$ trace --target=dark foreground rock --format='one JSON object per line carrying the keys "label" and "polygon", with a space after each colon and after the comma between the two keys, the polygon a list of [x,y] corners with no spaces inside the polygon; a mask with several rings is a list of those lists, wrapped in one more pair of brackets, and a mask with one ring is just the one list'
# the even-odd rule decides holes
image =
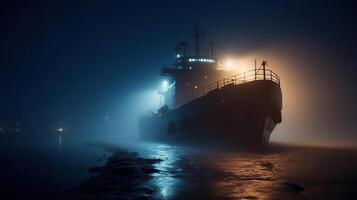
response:
{"label": "dark foreground rock", "polygon": [[151,179],[153,173],[160,172],[152,165],[161,161],[160,159],[147,159],[139,157],[137,153],[123,150],[116,150],[107,160],[105,166],[95,167],[89,168],[89,172],[92,174],[91,178],[80,185],[79,187],[72,190],[73,193],[86,197],[106,198],[105,197],[124,199],[152,199],[151,194],[154,193],[154,189],[146,184],[147,180]]}

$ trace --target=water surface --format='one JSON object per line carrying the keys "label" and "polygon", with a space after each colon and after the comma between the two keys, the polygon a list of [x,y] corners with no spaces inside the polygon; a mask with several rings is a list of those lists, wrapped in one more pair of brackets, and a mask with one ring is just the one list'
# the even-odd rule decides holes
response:
{"label": "water surface", "polygon": [[[324,148],[286,148],[264,152],[242,152],[229,150],[203,148],[198,146],[187,146],[137,141],[130,141],[117,138],[93,138],[83,134],[32,134],[0,135],[0,153],[1,157],[0,174],[1,193],[6,197],[20,199],[27,197],[42,199],[83,199],[84,197],[67,192],[79,186],[90,177],[88,169],[95,166],[104,166],[107,159],[117,149],[138,153],[139,157],[158,159],[162,160],[153,164],[158,171],[153,173],[144,183],[152,192],[146,194],[145,198],[163,199],[312,199],[343,199],[357,195],[354,188],[357,187],[357,174],[355,170],[357,166],[357,154],[355,150],[341,150]],[[107,194],[100,196],[86,196],[86,198],[93,199],[113,198],[113,194]]]}

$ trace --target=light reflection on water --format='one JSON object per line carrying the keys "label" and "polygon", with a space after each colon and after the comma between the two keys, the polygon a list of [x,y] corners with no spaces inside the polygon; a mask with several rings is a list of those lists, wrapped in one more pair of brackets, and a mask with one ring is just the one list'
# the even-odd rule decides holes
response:
{"label": "light reflection on water", "polygon": [[160,172],[155,174],[154,177],[153,181],[158,187],[162,198],[165,199],[169,198],[174,192],[174,188],[178,185],[180,181],[176,176],[174,175],[180,171],[179,167],[177,166],[177,162],[179,159],[180,154],[178,149],[172,146],[161,144],[153,148],[153,153],[150,157],[157,158],[158,158],[162,160],[162,162],[156,163],[155,166]]}
{"label": "light reflection on water", "polygon": [[216,162],[210,162],[213,164],[213,168],[217,170],[223,174],[222,177],[216,177],[213,183],[216,191],[222,196],[229,197],[235,199],[273,199],[275,192],[285,193],[284,192],[281,187],[281,180],[280,173],[282,169],[280,164],[281,162],[282,156],[277,154],[273,155],[263,154],[240,154],[236,154],[223,156]]}
{"label": "light reflection on water", "polygon": [[58,136],[59,138],[59,151],[61,151],[62,147],[62,133],[57,134],[60,136]]}
{"label": "light reflection on water", "polygon": [[268,153],[264,154],[254,153],[225,152],[201,151],[193,151],[186,148],[165,144],[147,143],[145,149],[138,154],[152,158],[157,158],[163,160],[154,166],[161,171],[155,174],[150,183],[156,186],[159,193],[159,199],[176,199],[179,195],[178,199],[192,198],[217,199],[273,199],[277,192],[281,196],[291,197],[289,193],[282,188],[282,180],[281,175],[282,167],[281,163],[285,160],[284,156],[278,153]]}
{"label": "light reflection on water", "polygon": [[[160,199],[171,199],[176,193],[178,188],[180,188],[183,184],[183,180],[180,178],[182,170],[178,164],[181,158],[187,151],[187,149],[173,145],[157,143],[145,143],[147,142],[136,145],[134,150],[139,152],[139,154],[148,158],[159,159],[162,161],[155,164],[154,163],[154,167],[160,171],[153,174],[153,179],[149,181],[149,184],[154,186],[159,193],[155,196]],[[141,147],[137,150],[138,145]]]}
{"label": "light reflection on water", "polygon": [[[159,170],[148,183],[155,191],[155,197],[162,199],[192,199],[192,195],[199,199],[208,199],[203,197],[201,193],[212,193],[210,197],[214,197],[234,199],[272,199],[274,191],[281,190],[280,168],[283,158],[280,154],[267,154],[227,153],[212,153],[212,151],[199,151],[184,147],[166,144],[137,142],[125,145],[115,141],[117,146],[126,148],[130,151],[137,151],[142,157],[161,159],[162,161],[153,165]],[[3,171],[10,171],[8,179],[13,179],[13,175],[16,175],[16,180],[21,180],[30,170],[33,177],[28,177],[24,183],[15,187],[22,190],[32,184],[27,193],[40,190],[43,184],[47,184],[49,188],[45,188],[52,193],[56,188],[66,188],[70,185],[78,185],[87,175],[87,167],[96,165],[100,163],[93,163],[102,152],[99,148],[88,148],[87,143],[65,134],[59,134],[54,137],[44,138],[37,138],[15,137],[11,146],[7,140],[5,149],[12,152],[11,157],[7,156],[10,164]],[[61,183],[53,185],[42,180],[32,183],[34,178],[44,176]],[[182,193],[186,193],[188,198],[183,198]],[[71,174],[75,174],[79,177],[75,179]],[[22,165],[26,162],[32,165]],[[17,173],[24,169],[23,173]],[[0,142],[2,146],[6,144]],[[45,174],[44,169],[48,170]]]}

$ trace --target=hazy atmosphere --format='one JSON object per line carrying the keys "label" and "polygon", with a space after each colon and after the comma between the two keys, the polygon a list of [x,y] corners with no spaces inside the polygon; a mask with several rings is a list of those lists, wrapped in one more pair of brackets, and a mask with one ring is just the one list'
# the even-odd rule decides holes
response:
{"label": "hazy atmosphere", "polygon": [[20,1],[2,1],[0,7],[0,120],[0,199],[139,199],[182,200],[196,199],[353,199],[357,194],[357,126],[356,122],[357,106],[357,68],[356,64],[357,48],[356,7],[354,1],[284,1],[280,0],[264,1],[110,1]]}
{"label": "hazy atmosphere", "polygon": [[156,90],[160,83],[159,71],[163,65],[172,66],[175,54],[173,48],[178,40],[191,40],[193,26],[200,21],[205,31],[205,42],[215,41],[218,57],[239,60],[238,67],[253,67],[255,59],[265,59],[269,61],[269,67],[277,72],[282,79],[284,123],[278,125],[276,132],[272,134],[272,140],[299,143],[345,143],[351,145],[357,140],[355,118],[356,110],[356,68],[355,64],[356,46],[353,6],[350,2],[338,3],[331,1],[259,1],[255,2],[223,1],[180,2],[174,5],[165,1],[152,2],[136,1],[121,3],[113,1],[79,3],[81,2],[43,1],[32,2],[24,1],[13,3],[3,3],[1,10],[1,95],[0,114],[14,124],[19,121],[23,124],[34,123],[44,125],[62,123],[77,129],[96,130],[117,135],[127,135],[136,134],[133,126],[125,127],[129,118],[135,120],[136,115],[142,107],[150,107],[156,103],[146,101],[143,93]]}

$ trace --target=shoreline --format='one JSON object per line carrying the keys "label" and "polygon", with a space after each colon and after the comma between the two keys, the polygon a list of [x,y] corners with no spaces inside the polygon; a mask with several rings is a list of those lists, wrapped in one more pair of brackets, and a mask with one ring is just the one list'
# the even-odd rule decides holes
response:
{"label": "shoreline", "polygon": [[[153,199],[224,199],[228,198],[237,199],[340,199],[356,195],[354,189],[357,185],[357,172],[354,172],[357,167],[357,150],[351,149],[342,149],[284,145],[275,145],[266,152],[238,152],[234,151],[226,152],[186,152],[181,154],[173,155],[174,159],[167,155],[161,158],[146,156],[118,146],[101,144],[97,146],[114,153],[109,157],[106,166],[89,168],[93,175],[85,184],[101,177],[116,179],[125,179],[127,184],[111,185],[104,182],[104,187],[110,187],[107,191],[98,191],[103,185],[90,186],[86,185],[82,190],[92,193],[90,196],[79,193],[81,197],[96,198],[117,197],[130,199],[134,198]],[[119,170],[126,169],[113,175],[113,167],[109,163],[115,161],[115,168]],[[162,149],[157,151],[166,151],[173,147],[167,145]],[[122,160],[131,160],[122,166]],[[166,170],[159,165],[168,165]],[[122,174],[126,170],[132,174]],[[168,183],[172,186],[162,186]],[[169,164],[166,160],[173,160]],[[141,171],[146,168],[147,172]],[[203,189],[205,193],[201,194]]]}

